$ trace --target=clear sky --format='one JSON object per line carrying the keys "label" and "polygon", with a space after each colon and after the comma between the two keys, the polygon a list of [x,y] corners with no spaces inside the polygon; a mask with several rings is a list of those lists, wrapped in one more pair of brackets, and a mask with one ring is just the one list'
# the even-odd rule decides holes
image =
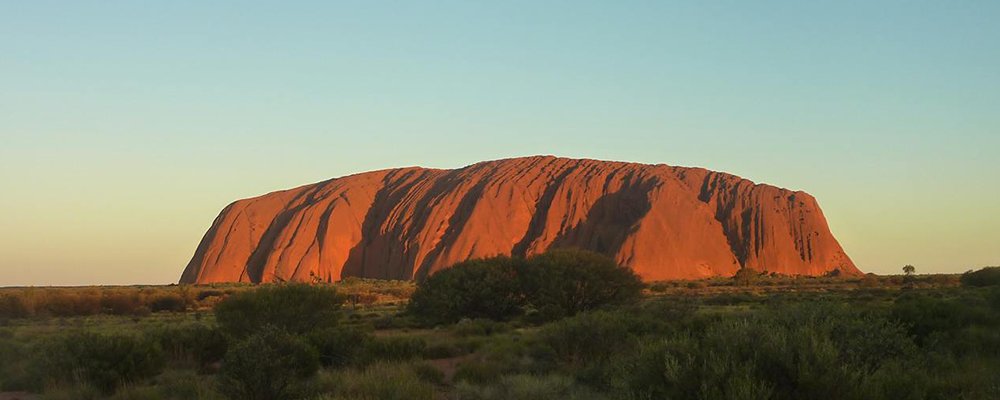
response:
{"label": "clear sky", "polygon": [[457,167],[481,160],[540,154],[704,167],[815,194],[847,253],[867,272],[898,273],[903,264],[916,264],[918,272],[955,272],[1000,263],[1000,9],[999,1],[688,1],[300,2],[116,1],[0,1],[0,285],[174,283],[217,213],[232,200],[357,172],[399,166]]}

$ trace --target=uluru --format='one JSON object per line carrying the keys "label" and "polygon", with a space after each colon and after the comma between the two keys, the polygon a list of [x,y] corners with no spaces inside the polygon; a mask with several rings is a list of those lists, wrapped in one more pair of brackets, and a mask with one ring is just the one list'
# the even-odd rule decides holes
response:
{"label": "uluru", "polygon": [[336,281],[349,277],[408,280],[421,278],[466,259],[500,255],[527,256],[555,248],[581,248],[609,255],[647,280],[690,279],[732,275],[741,268],[791,275],[822,275],[835,271],[850,275],[861,274],[832,234],[815,198],[804,192],[784,189],[701,168],[537,156],[481,162],[458,169],[398,168],[356,174],[237,201],[224,208],[203,238],[179,280],[185,283],[304,281]]}

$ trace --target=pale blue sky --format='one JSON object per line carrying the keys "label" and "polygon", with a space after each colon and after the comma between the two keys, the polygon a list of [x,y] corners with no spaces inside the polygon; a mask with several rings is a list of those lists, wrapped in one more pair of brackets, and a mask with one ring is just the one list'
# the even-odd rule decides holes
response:
{"label": "pale blue sky", "polygon": [[232,200],[360,171],[410,165],[456,167],[486,159],[543,154],[705,167],[815,194],[847,251],[865,272],[894,273],[910,262],[921,272],[959,272],[978,266],[1000,264],[1000,45],[1000,1],[887,1],[493,2],[202,2],[60,2],[0,1],[0,285],[174,282],[217,212]]}

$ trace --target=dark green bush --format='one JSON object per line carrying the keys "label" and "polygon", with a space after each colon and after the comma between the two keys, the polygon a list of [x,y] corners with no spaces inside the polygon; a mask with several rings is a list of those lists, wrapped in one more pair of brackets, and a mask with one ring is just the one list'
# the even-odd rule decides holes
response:
{"label": "dark green bush", "polygon": [[639,299],[644,285],[638,276],[629,268],[620,266],[609,257],[589,251],[570,249],[559,249],[530,257],[520,275],[525,297],[534,308],[541,310],[547,307],[556,307],[569,317],[581,311],[591,310],[605,305],[633,303]]}
{"label": "dark green bush", "polygon": [[516,333],[498,335],[487,338],[477,338],[483,341],[477,345],[474,357],[468,358],[459,363],[453,381],[467,381],[479,384],[495,382],[502,375],[522,373],[537,374],[546,373],[558,367],[555,352],[545,343],[532,335],[524,336]]}
{"label": "dark green bush", "polygon": [[419,283],[410,300],[408,311],[430,323],[448,323],[455,322],[463,318],[486,318],[496,320],[503,320],[519,314],[524,303],[518,273],[523,260],[504,257],[496,257],[484,259],[469,260],[437,272]]}
{"label": "dark green bush", "polygon": [[886,370],[910,361],[916,353],[916,346],[903,327],[882,316],[858,312],[840,307],[819,305],[810,308],[788,307],[748,317],[718,319],[700,330],[646,337],[636,349],[607,361],[603,385],[624,388],[619,392],[623,397],[693,399],[771,398],[778,399],[859,399],[882,398],[892,380],[876,381],[871,376],[885,376]]}
{"label": "dark green bush", "polygon": [[8,318],[12,319],[29,317],[31,315],[31,311],[20,296],[9,294],[2,294],[0,297],[0,319],[4,319]]}
{"label": "dark green bush", "polygon": [[314,374],[319,368],[319,358],[316,350],[305,341],[280,329],[268,326],[260,329],[231,348],[226,354],[219,375],[220,389],[228,398],[243,400],[266,400],[291,398],[295,395],[297,384]]}
{"label": "dark green bush", "polygon": [[165,294],[157,296],[150,301],[149,309],[153,312],[181,312],[186,310],[186,302],[184,298],[177,294]]}
{"label": "dark green bush", "polygon": [[222,359],[228,349],[228,341],[226,337],[218,328],[195,323],[197,324],[169,325],[149,330],[146,334],[158,343],[165,353],[173,362],[181,364],[192,362],[196,363],[198,367],[203,369],[210,365]]}
{"label": "dark green bush", "polygon": [[963,286],[977,287],[988,286],[993,286],[1000,285],[1000,267],[986,267],[979,270],[966,272],[961,276],[960,281]]}
{"label": "dark green bush", "polygon": [[361,330],[341,327],[342,328],[331,328],[310,332],[305,338],[317,349],[322,366],[335,367],[348,366],[359,362],[372,338],[367,332]]}
{"label": "dark green bush", "polygon": [[905,325],[918,342],[926,347],[941,348],[959,355],[967,355],[980,354],[1000,357],[1000,289],[966,289],[953,296],[933,296],[922,293],[908,293],[896,299],[891,310],[891,315]]}
{"label": "dark green bush", "polygon": [[505,323],[483,318],[479,318],[477,319],[463,319],[461,320],[453,326],[453,331],[460,336],[487,336],[508,331],[510,326]]}
{"label": "dark green bush", "polygon": [[558,320],[566,317],[566,311],[561,306],[554,304],[547,304],[537,309],[531,307],[527,308],[524,317],[525,322],[536,325],[540,325],[549,322]]}
{"label": "dark green bush", "polygon": [[458,365],[453,379],[457,382],[470,382],[479,384],[483,384],[495,382],[507,372],[501,365],[493,362],[477,360],[469,360]]}
{"label": "dark green bush", "polygon": [[576,367],[606,362],[612,355],[631,344],[634,339],[646,333],[653,332],[659,327],[657,321],[619,312],[601,311],[580,314],[545,326],[538,333],[539,340],[551,349],[560,362]]}
{"label": "dark green bush", "polygon": [[438,368],[426,362],[412,364],[412,368],[414,372],[422,381],[438,385],[444,384],[445,378],[445,374]]}
{"label": "dark green bush", "polygon": [[36,371],[39,375],[38,381],[42,384],[63,383],[77,381],[92,385],[108,394],[121,385],[135,383],[160,373],[165,363],[163,352],[157,343],[140,336],[123,334],[112,334],[108,335],[89,333],[73,333],[44,343],[37,357]]}
{"label": "dark green bush", "polygon": [[224,332],[237,337],[245,337],[267,326],[283,329],[293,334],[305,334],[312,331],[338,327],[342,315],[341,308],[344,299],[333,287],[317,285],[291,284],[266,285],[252,290],[243,291],[230,296],[216,306],[215,311],[217,322]]}
{"label": "dark green bush", "polygon": [[518,258],[500,257],[467,261],[436,273],[419,284],[409,304],[408,311],[430,323],[450,323],[466,318],[473,319],[482,318],[502,321],[522,313],[528,304],[529,321],[542,322],[560,318],[606,305],[632,303],[639,299],[644,285],[635,273],[627,268],[619,266],[610,258],[593,252],[563,249],[555,250],[523,260]]}
{"label": "dark green bush", "polygon": [[[30,374],[28,358],[32,357],[26,345],[5,335],[0,335],[0,392],[5,391],[15,391],[32,389],[40,385],[38,379]],[[0,331],[3,333],[7,331]]]}

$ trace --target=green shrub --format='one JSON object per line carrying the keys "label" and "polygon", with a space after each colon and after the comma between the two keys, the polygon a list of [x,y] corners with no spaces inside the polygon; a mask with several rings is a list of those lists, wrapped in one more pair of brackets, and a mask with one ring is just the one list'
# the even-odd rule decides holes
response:
{"label": "green shrub", "polygon": [[468,382],[476,384],[486,384],[497,381],[502,376],[506,373],[511,372],[498,363],[485,360],[472,360],[463,362],[458,365],[453,379],[457,382]]}
{"label": "green shrub", "polygon": [[909,327],[909,332],[917,338],[918,342],[922,342],[929,338],[932,333],[950,332],[970,324],[978,317],[966,305],[950,299],[943,299],[912,293],[896,298],[892,308],[892,316]]}
{"label": "green shrub", "polygon": [[364,350],[368,347],[368,343],[373,339],[368,333],[361,330],[341,327],[342,328],[330,328],[311,332],[306,336],[308,341],[317,349],[320,361],[323,366],[341,367],[357,363],[364,354]]}
{"label": "green shrub", "polygon": [[496,320],[503,320],[519,314],[524,301],[517,272],[524,260],[505,257],[496,257],[484,259],[469,260],[437,272],[419,283],[410,300],[407,311],[430,323],[448,323],[455,322],[463,318],[486,318]]}
{"label": "green shrub", "polygon": [[423,367],[416,368],[410,364],[400,363],[390,364],[379,362],[360,370],[351,369],[332,371],[324,371],[315,382],[313,391],[323,393],[316,399],[399,400],[434,400],[434,384],[427,379],[436,379],[436,376],[428,376],[426,371],[418,373],[418,369]]}
{"label": "green shrub", "polygon": [[220,400],[226,398],[216,390],[217,385],[214,375],[203,375],[187,369],[168,369],[152,380],[151,385],[155,386],[164,399],[175,400]]}
{"label": "green shrub", "polygon": [[963,286],[977,287],[988,286],[993,286],[1000,285],[1000,267],[986,267],[979,270],[966,272],[961,276],[960,281]]}
{"label": "green shrub", "polygon": [[32,389],[39,386],[37,379],[31,375],[29,357],[31,356],[27,345],[15,339],[0,335],[0,392],[5,391],[12,391]]}
{"label": "green shrub", "polygon": [[228,351],[219,374],[221,392],[231,399],[256,400],[284,399],[294,396],[297,383],[314,374],[319,367],[319,358],[316,350],[303,340],[275,327],[264,327],[237,344]]}
{"label": "green shrub", "polygon": [[629,345],[632,339],[652,330],[653,324],[624,313],[616,312],[596,311],[598,312],[584,313],[544,326],[538,334],[540,340],[552,349],[560,362],[579,367],[604,362],[611,354],[625,346]]}
{"label": "green shrub", "polygon": [[545,373],[556,368],[554,351],[543,342],[531,336],[523,336],[514,333],[478,339],[486,340],[480,344],[474,356],[464,360],[458,364],[453,381],[467,381],[478,384],[495,383],[501,376],[506,375],[523,373],[536,374]]}
{"label": "green shrub", "polygon": [[414,372],[422,381],[438,385],[444,384],[445,378],[444,372],[432,365],[426,362],[421,362],[411,365]]}
{"label": "green shrub", "polygon": [[644,285],[639,278],[631,269],[620,266],[613,260],[601,254],[582,250],[564,249],[554,250],[538,255],[530,257],[519,275],[526,299],[534,308],[542,310],[546,307],[555,307],[568,316],[607,305],[633,303],[639,299]]}
{"label": "green shrub", "polygon": [[136,383],[143,379],[154,376],[162,371],[165,361],[162,350],[155,342],[135,335],[119,334],[105,334],[88,333],[73,333],[44,343],[37,357],[36,371],[40,374],[39,379],[41,384],[66,383],[77,381],[90,385],[107,393],[111,393],[118,385]]}
{"label": "green shrub", "polygon": [[388,336],[386,337],[374,337],[370,340],[364,341],[365,362],[409,360],[421,357],[426,347],[426,343],[422,338],[409,336]]}
{"label": "green shrub", "polygon": [[777,399],[858,399],[881,398],[879,393],[891,393],[884,385],[892,383],[890,379],[875,381],[872,376],[886,377],[886,370],[911,360],[917,354],[915,345],[903,327],[881,315],[856,311],[845,307],[820,304],[803,307],[781,307],[744,316],[730,316],[711,320],[703,327],[694,326],[665,335],[641,337],[636,347],[628,348],[603,361],[603,371],[595,375],[600,386],[607,388],[618,397],[692,399],[770,398]]}
{"label": "green shrub", "polygon": [[170,325],[148,330],[146,334],[157,342],[171,360],[177,363],[183,364],[187,362],[194,362],[199,368],[204,369],[209,365],[222,359],[228,349],[228,342],[226,336],[217,328],[195,323],[194,324]]}
{"label": "green shrub", "polygon": [[610,258],[593,252],[563,249],[550,251],[527,259],[499,257],[466,261],[436,273],[419,284],[408,307],[409,312],[430,323],[451,323],[464,319],[488,319],[502,321],[522,313],[527,305],[530,313],[529,320],[539,322],[556,319],[606,305],[631,303],[639,300],[644,284],[631,269],[619,266]]}
{"label": "green shrub", "polygon": [[336,292],[334,288],[328,286],[295,284],[278,284],[262,286],[256,289],[243,291],[230,296],[216,306],[215,310],[216,320],[223,331],[236,337],[246,337],[268,325],[295,334],[303,334],[313,331],[337,327],[341,318],[341,308],[344,298]]}

